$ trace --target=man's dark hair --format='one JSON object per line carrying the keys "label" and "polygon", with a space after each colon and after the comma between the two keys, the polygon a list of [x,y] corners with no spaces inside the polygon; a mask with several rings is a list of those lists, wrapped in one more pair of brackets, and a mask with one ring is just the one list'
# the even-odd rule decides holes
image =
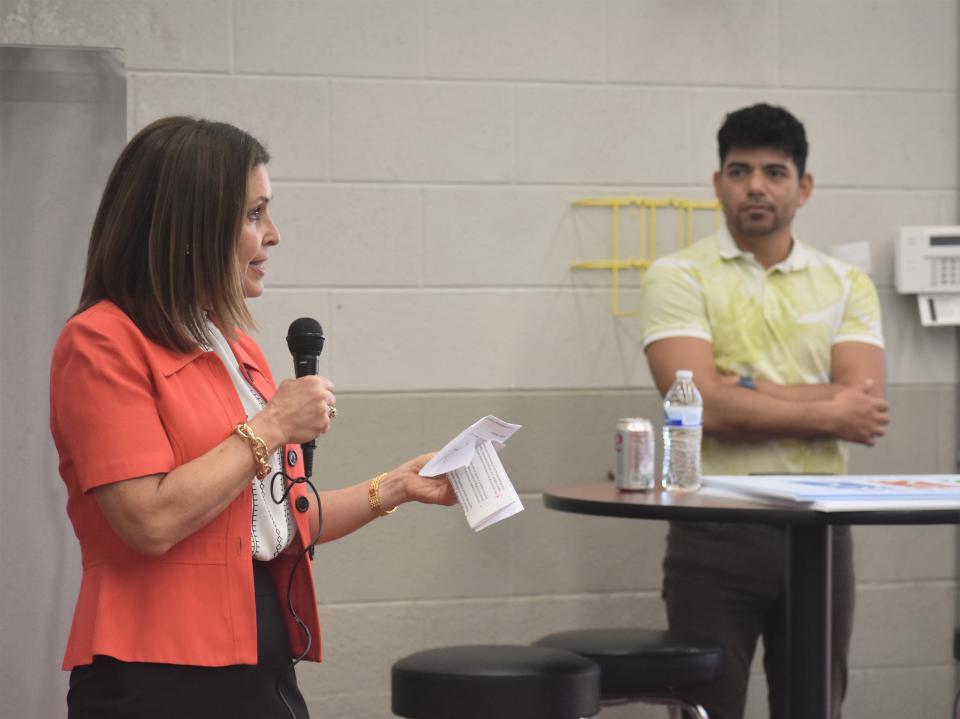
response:
{"label": "man's dark hair", "polygon": [[789,112],[781,107],[761,103],[728,113],[717,135],[721,169],[728,153],[735,148],[773,148],[781,151],[791,157],[800,177],[804,174],[808,148],[804,126]]}

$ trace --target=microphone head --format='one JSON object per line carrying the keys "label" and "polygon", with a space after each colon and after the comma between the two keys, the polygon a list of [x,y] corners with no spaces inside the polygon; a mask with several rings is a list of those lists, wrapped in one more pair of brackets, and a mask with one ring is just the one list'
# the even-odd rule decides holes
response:
{"label": "microphone head", "polygon": [[320,324],[314,318],[304,317],[293,321],[289,327],[286,339],[289,351],[294,355],[314,354],[319,355],[323,348],[325,338]]}

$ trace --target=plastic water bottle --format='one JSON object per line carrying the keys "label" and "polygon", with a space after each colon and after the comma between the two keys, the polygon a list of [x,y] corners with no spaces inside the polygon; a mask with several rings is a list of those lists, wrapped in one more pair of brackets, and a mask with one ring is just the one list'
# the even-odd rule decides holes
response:
{"label": "plastic water bottle", "polygon": [[675,381],[664,398],[663,455],[662,484],[664,489],[677,492],[693,492],[701,487],[701,451],[703,398],[693,382],[693,373],[689,370],[677,370]]}

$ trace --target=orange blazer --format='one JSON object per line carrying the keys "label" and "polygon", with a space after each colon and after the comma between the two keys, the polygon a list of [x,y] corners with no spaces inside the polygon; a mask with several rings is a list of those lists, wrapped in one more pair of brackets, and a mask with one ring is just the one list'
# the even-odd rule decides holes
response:
{"label": "orange blazer", "polygon": [[[133,550],[113,531],[91,493],[95,487],[131,478],[164,473],[207,452],[230,435],[236,425],[245,420],[245,411],[223,364],[213,352],[176,353],[150,341],[116,305],[103,301],[66,322],[53,351],[50,387],[50,423],[60,462],[60,473],[68,491],[67,511],[82,550],[82,579],[62,668],[90,663],[97,653],[123,660],[209,666],[257,663],[256,621],[251,548],[252,492],[244,490],[221,515],[159,557],[147,557]],[[290,597],[314,638],[308,659],[320,661],[319,622],[309,560],[303,559],[298,566]],[[250,337],[242,333],[230,345],[244,374],[264,398],[271,397],[276,387],[261,351]],[[294,556],[285,554],[268,564],[286,616],[292,656],[304,650],[304,637],[287,610],[285,598]],[[288,445],[284,450],[285,470],[290,476],[303,476],[299,445]],[[302,548],[309,543],[308,514],[294,510]],[[289,496],[293,508],[301,495],[311,503],[316,501],[304,484],[295,485]]]}

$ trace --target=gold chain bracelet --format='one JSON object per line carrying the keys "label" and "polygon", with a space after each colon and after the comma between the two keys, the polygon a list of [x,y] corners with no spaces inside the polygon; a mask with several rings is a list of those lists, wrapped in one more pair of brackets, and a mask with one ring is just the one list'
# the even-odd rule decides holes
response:
{"label": "gold chain bracelet", "polygon": [[384,510],[379,495],[379,488],[380,484],[385,477],[387,473],[382,473],[370,481],[368,492],[368,501],[371,511],[378,516],[385,516],[396,511],[398,507],[396,506],[389,510]]}
{"label": "gold chain bracelet", "polygon": [[261,438],[256,435],[246,423],[242,423],[236,426],[235,431],[238,435],[247,441],[253,453],[255,461],[258,465],[256,471],[256,477],[262,480],[269,474],[271,470],[268,460],[268,455],[265,443]]}

